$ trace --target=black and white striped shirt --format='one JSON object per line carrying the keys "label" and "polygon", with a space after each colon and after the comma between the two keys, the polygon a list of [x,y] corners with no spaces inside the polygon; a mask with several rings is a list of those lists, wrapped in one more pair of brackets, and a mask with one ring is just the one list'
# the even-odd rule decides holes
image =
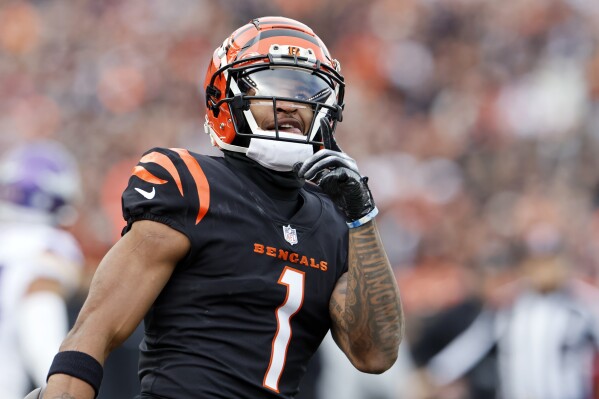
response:
{"label": "black and white striped shirt", "polygon": [[587,284],[577,281],[571,283],[563,290],[545,294],[529,291],[521,292],[507,308],[496,310],[484,310],[468,328],[429,362],[428,369],[434,380],[441,385],[449,383],[462,376],[472,367],[496,344],[498,349],[499,397],[505,399],[590,399],[592,384],[593,359],[599,345],[599,320],[596,309],[599,305],[599,290]]}

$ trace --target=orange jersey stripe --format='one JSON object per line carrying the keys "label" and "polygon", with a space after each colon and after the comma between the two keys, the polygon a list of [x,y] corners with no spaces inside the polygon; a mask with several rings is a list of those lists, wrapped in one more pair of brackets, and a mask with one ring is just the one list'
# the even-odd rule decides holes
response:
{"label": "orange jersey stripe", "polygon": [[165,155],[158,152],[153,152],[146,155],[141,158],[140,162],[145,163],[153,162],[159,165],[166,169],[173,178],[180,192],[181,196],[184,196],[180,176],[175,166],[171,160]]}
{"label": "orange jersey stripe", "polygon": [[185,149],[173,148],[172,150],[179,154],[188,168],[196,184],[199,201],[200,202],[198,214],[196,220],[196,226],[206,214],[208,210],[210,202],[210,194],[208,181],[201,167],[195,158]]}
{"label": "orange jersey stripe", "polygon": [[137,165],[133,169],[132,174],[149,183],[156,184],[162,184],[167,183],[167,180],[164,180],[159,178],[155,176],[142,166]]}

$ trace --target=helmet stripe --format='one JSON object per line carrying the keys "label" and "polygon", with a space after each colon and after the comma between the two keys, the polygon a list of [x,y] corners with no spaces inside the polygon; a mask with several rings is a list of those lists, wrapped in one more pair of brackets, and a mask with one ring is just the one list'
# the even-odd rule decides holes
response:
{"label": "helmet stripe", "polygon": [[283,17],[271,16],[273,17],[264,17],[258,18],[251,20],[251,23],[259,30],[271,27],[273,26],[280,27],[292,26],[306,30],[311,30],[306,25],[298,21]]}
{"label": "helmet stripe", "polygon": [[[246,38],[254,37],[255,33],[255,29],[254,26],[250,25],[246,25],[246,29],[241,29],[235,32],[231,37],[231,44],[241,43],[243,38],[248,37]],[[243,46],[238,46],[241,47]]]}
{"label": "helmet stripe", "polygon": [[[312,36],[300,31],[289,29],[273,29],[271,30],[263,31],[258,35],[254,37],[249,41],[242,46],[237,56],[237,60],[250,48],[261,40],[273,37],[282,36],[292,37],[305,40],[311,43],[320,48],[322,48],[322,44],[313,36]],[[325,53],[326,56],[329,57],[329,53]]]}

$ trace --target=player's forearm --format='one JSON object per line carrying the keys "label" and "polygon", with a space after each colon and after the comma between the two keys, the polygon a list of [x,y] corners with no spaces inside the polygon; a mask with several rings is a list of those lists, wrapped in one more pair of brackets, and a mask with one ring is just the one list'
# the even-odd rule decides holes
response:
{"label": "player's forearm", "polygon": [[[119,334],[120,330],[107,317],[105,308],[97,305],[95,294],[96,290],[92,289],[84,305],[74,326],[60,346],[59,353],[55,358],[46,387],[41,398],[46,399],[94,399],[100,386],[102,378],[102,367],[106,358],[115,346],[119,346],[126,334]],[[77,360],[68,361],[56,362],[60,355],[70,355],[77,354]],[[54,367],[59,363],[60,367]]]}
{"label": "player's forearm", "polygon": [[364,371],[376,373],[384,371],[393,365],[397,357],[399,345],[403,336],[403,314],[398,287],[392,269],[385,252],[377,229],[374,220],[362,226],[350,230],[349,259],[349,269],[347,275],[348,280],[344,314],[345,323],[349,349],[352,355],[354,364]]}
{"label": "player's forearm", "polygon": [[44,390],[42,397],[44,399],[94,399],[95,393],[92,387],[85,382],[74,377],[62,374],[57,374],[50,377],[47,387]]}
{"label": "player's forearm", "polygon": [[[74,352],[79,352],[90,356],[86,362],[86,366],[82,368],[75,362],[62,372],[51,375],[44,391],[43,399],[93,399],[101,381],[101,367],[112,349],[120,343],[117,332],[120,324],[116,324],[114,320],[124,320],[124,318],[118,317],[120,309],[110,304],[113,298],[102,294],[104,287],[104,280],[101,266],[94,277],[88,297],[82,308],[74,325],[60,346],[59,352],[63,354]],[[87,373],[79,375],[78,370],[95,367],[88,361],[97,361],[100,372],[99,377],[95,379],[95,387],[86,381]],[[57,362],[58,354],[53,363]],[[115,315],[112,319],[109,315]]]}
{"label": "player's forearm", "polygon": [[[100,386],[103,372],[102,366],[114,341],[109,329],[104,329],[102,324],[97,322],[98,317],[95,313],[84,306],[75,325],[61,344],[59,352],[55,357],[48,373],[49,379],[40,397],[44,399],[94,399]],[[35,397],[35,393],[31,393],[28,397]]]}

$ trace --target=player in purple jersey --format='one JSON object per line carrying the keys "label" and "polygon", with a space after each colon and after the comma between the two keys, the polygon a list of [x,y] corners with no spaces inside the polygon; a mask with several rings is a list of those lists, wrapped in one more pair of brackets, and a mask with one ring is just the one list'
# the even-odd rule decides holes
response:
{"label": "player in purple jersey", "polygon": [[79,172],[75,159],[66,148],[57,142],[49,140],[33,140],[13,147],[2,153],[0,160],[0,397],[4,399],[21,399],[30,389],[30,380],[37,385],[45,382],[48,369],[60,344],[67,334],[69,326],[66,302],[77,291],[83,264],[83,256],[79,243],[70,233],[63,229],[64,225],[74,221],[74,205],[79,195]]}
{"label": "player in purple jersey", "polygon": [[124,341],[144,317],[145,335],[140,347],[141,398],[294,398],[310,358],[328,331],[356,368],[366,373],[381,373],[394,365],[403,333],[403,315],[397,285],[374,221],[377,212],[365,178],[359,174],[355,161],[339,149],[333,136],[337,123],[342,120],[344,82],[339,65],[313,31],[302,23],[282,17],[264,17],[239,28],[217,48],[209,64],[204,87],[206,95],[206,131],[225,156],[209,157],[178,148],[153,148],[144,154],[135,168],[123,196],[123,213],[127,223],[123,236],[100,263],[77,322],[54,359],[44,393],[34,392],[29,397],[87,399],[96,396],[102,379],[102,365],[110,351]]}

